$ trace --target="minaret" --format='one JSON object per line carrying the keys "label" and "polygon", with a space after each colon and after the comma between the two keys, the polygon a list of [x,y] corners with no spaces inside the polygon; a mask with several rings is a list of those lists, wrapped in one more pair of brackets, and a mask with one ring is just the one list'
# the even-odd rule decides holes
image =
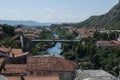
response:
{"label": "minaret", "polygon": [[24,35],[20,35],[20,40],[22,49],[24,47],[23,36]]}

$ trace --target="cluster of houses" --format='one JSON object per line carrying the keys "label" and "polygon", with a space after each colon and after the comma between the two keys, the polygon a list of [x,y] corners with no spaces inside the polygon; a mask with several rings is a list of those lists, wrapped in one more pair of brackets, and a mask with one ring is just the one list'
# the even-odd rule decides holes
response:
{"label": "cluster of houses", "polygon": [[[18,41],[19,44],[20,42],[21,48],[18,48],[20,49],[10,47],[6,47],[5,44],[0,44],[0,80],[119,80],[116,77],[102,70],[81,70],[83,69],[78,70],[78,67],[76,63],[72,61],[66,59],[60,56],[52,55],[45,55],[31,56],[28,51],[24,51],[23,48],[25,46],[29,46],[29,44],[23,44],[29,42],[25,40],[24,39],[23,34],[21,35],[19,35],[19,31],[20,33],[21,31],[26,34],[24,36],[27,34],[38,34],[35,32],[40,32],[37,28],[37,31],[33,28],[27,28],[23,27],[25,28],[18,28],[16,29],[16,33],[18,32],[18,34],[12,38],[13,40]],[[70,28],[68,27],[71,35],[72,33],[72,31],[78,33],[79,36],[84,38],[90,36],[92,37],[95,31],[96,30],[92,29],[87,30],[89,29],[80,28],[76,29],[74,28]],[[98,41],[97,44],[98,47],[102,47],[104,46],[111,47],[116,46],[116,47],[120,46],[120,42],[118,41],[110,41],[112,42],[104,41]]]}
{"label": "cluster of houses", "polygon": [[120,47],[120,41],[112,40],[110,41],[98,41],[96,42],[96,46],[99,48],[116,48]]}
{"label": "cluster of houses", "polygon": [[0,50],[0,54],[4,54],[2,55],[0,55],[0,80],[118,80],[117,78],[110,74],[102,70],[77,70],[77,64],[75,62],[71,61],[59,56],[53,55],[46,55],[30,56],[27,52],[25,53],[20,50],[21,49],[17,49],[7,48],[1,47]]}
{"label": "cluster of houses", "polygon": [[82,38],[93,37],[94,33],[95,31],[96,33],[96,29],[94,28],[75,28],[71,26],[67,26],[64,28],[68,29],[68,32],[66,33],[71,34],[77,34],[79,36],[76,38]]}
{"label": "cluster of houses", "polygon": [[5,47],[4,45],[0,45],[0,80],[119,80],[116,77],[102,70],[86,70],[78,69],[78,67],[76,63],[72,61],[68,60],[63,57],[55,55],[44,55],[32,56],[27,53],[29,52],[23,52],[23,50],[22,49],[18,49],[9,47]]}
{"label": "cluster of houses", "polygon": [[27,37],[31,39],[34,39],[35,37],[39,37],[42,31],[41,29],[34,27],[19,27],[21,28],[17,28],[16,27],[15,32],[18,33],[22,32],[23,33],[25,37]]}
{"label": "cluster of houses", "polygon": [[[25,52],[25,53],[20,50],[22,49],[18,49],[6,48],[2,46],[0,48],[0,71],[1,77],[0,75],[0,80],[73,80],[75,77],[75,72],[77,65],[77,64],[71,61],[64,59],[66,58],[59,57],[54,55],[54,56],[47,55],[39,56],[40,55],[36,56],[32,56],[28,55],[28,52]],[[3,75],[5,76],[2,76]]]}
{"label": "cluster of houses", "polygon": [[[75,28],[71,26],[67,26],[64,28],[68,29],[68,32],[66,33],[71,34],[77,33],[78,35],[77,39],[78,38],[79,39],[83,38],[92,37],[94,36],[94,32],[99,31],[97,29],[93,28]],[[118,40],[113,40],[107,41],[109,40],[104,41],[106,40],[101,40],[96,42],[96,46],[99,48],[107,48],[105,47],[109,48],[107,47],[111,48],[120,47],[120,37],[119,35]],[[120,30],[110,30],[100,29],[99,32],[101,33],[105,33],[116,32],[120,32]]]}

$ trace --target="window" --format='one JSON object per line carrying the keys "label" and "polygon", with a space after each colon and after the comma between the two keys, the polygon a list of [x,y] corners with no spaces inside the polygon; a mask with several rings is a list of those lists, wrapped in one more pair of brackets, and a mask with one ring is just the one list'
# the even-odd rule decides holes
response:
{"label": "window", "polygon": [[33,75],[33,71],[30,71],[30,75]]}

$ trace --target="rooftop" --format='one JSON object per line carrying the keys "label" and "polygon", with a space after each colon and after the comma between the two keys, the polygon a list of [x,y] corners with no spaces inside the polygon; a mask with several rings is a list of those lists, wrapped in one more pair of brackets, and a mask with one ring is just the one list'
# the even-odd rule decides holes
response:
{"label": "rooftop", "polygon": [[12,48],[10,48],[0,47],[0,52],[3,52],[1,53],[0,54],[0,55],[4,56],[5,55],[11,57],[13,57],[13,53],[15,58],[16,57],[25,55],[29,54],[27,52],[25,53],[22,52],[22,49]]}
{"label": "rooftop", "polygon": [[51,56],[37,56],[39,57],[36,56],[34,57],[28,57],[28,62],[27,60],[28,64],[27,62],[28,70],[32,71],[35,70],[33,71],[37,70],[35,71],[39,70],[52,71],[74,71],[75,67],[77,66],[74,62],[67,60],[63,58]]}
{"label": "rooftop", "polygon": [[8,73],[7,74],[11,73],[9,74],[26,74],[26,71],[27,65],[21,64],[6,64],[5,67],[6,70],[2,70],[2,73],[4,74]]}
{"label": "rooftop", "polygon": [[[59,80],[59,77],[24,77],[25,80]],[[8,77],[8,79],[6,80],[20,80],[20,77]]]}
{"label": "rooftop", "polygon": [[81,79],[82,80],[117,80],[114,76],[102,70],[79,70],[75,73],[77,73],[76,76],[76,77]]}
{"label": "rooftop", "polygon": [[114,47],[120,47],[120,41],[117,41],[114,40],[110,41],[97,41],[97,43],[103,46]]}

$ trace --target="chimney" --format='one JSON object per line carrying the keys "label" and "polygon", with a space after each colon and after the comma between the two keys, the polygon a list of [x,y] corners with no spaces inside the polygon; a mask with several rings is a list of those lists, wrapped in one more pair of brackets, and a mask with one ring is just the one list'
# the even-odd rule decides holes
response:
{"label": "chimney", "polygon": [[25,80],[23,74],[20,75],[20,80]]}
{"label": "chimney", "polygon": [[12,58],[14,58],[14,54],[12,54]]}

